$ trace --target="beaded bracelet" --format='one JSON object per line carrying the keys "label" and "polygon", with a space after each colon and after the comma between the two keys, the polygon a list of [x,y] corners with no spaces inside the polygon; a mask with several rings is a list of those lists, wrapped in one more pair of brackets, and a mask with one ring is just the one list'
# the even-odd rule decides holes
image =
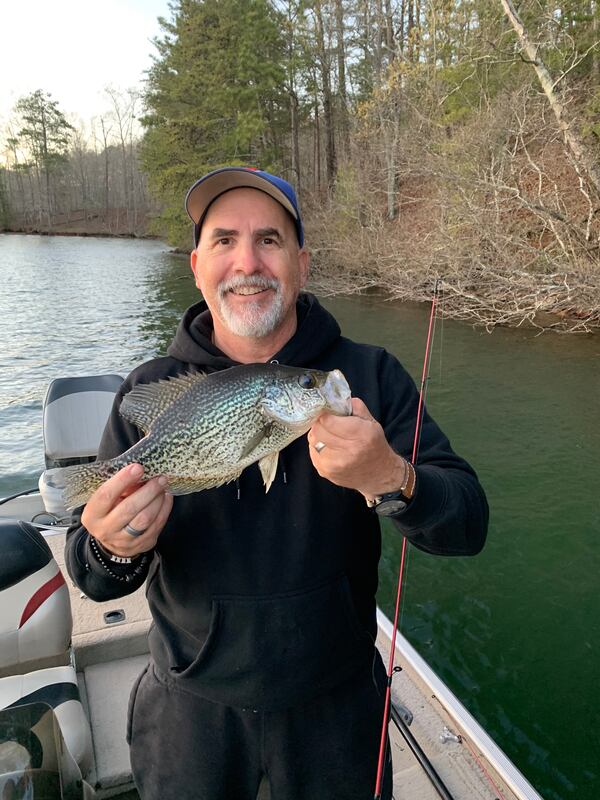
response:
{"label": "beaded bracelet", "polygon": [[104,560],[108,560],[114,563],[123,564],[131,564],[138,560],[142,555],[142,553],[136,555],[132,557],[127,557],[119,556],[106,549],[101,542],[92,537],[93,538]]}
{"label": "beaded bracelet", "polygon": [[[118,581],[130,583],[143,574],[148,563],[149,559],[148,553],[143,553],[139,559],[136,559],[135,566],[131,571],[124,575],[120,575],[115,572],[108,566],[100,548],[99,544],[93,536],[89,535],[91,549],[96,559],[109,575]],[[133,563],[131,560],[124,563]]]}

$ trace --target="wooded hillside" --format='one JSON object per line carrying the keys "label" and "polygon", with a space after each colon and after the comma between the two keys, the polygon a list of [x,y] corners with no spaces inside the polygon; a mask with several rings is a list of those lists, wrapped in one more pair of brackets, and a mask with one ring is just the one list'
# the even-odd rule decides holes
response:
{"label": "wooded hillside", "polygon": [[[121,171],[123,204],[142,204],[145,177],[161,208],[157,226],[174,244],[187,248],[192,236],[181,202],[189,185],[204,172],[224,164],[246,164],[278,172],[296,185],[307,220],[308,241],[313,253],[314,275],[320,291],[359,291],[381,286],[393,297],[416,300],[429,299],[434,277],[443,277],[446,313],[484,325],[533,323],[587,331],[600,326],[600,147],[600,13],[597,0],[522,0],[415,0],[177,0],[156,44],[157,54],[145,88],[142,121],[145,133],[139,144],[123,137],[113,146],[114,185]],[[0,207],[7,218],[15,204],[15,178],[27,179],[28,169],[12,161],[0,187]],[[37,157],[39,192],[49,195],[55,165]],[[74,165],[73,145],[63,155]]]}
{"label": "wooded hillside", "polygon": [[148,234],[148,215],[160,212],[160,204],[149,197],[146,174],[140,168],[138,152],[141,129],[138,119],[141,109],[140,93],[109,88],[105,92],[107,110],[87,124],[73,124],[48,92],[40,90],[20,99],[4,131],[4,150],[0,168],[0,229],[28,232],[121,235],[138,236]]}

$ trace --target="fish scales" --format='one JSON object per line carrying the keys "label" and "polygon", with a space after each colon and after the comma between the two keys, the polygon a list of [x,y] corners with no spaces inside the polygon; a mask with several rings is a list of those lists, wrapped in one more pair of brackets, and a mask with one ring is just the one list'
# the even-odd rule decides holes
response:
{"label": "fish scales", "polygon": [[323,411],[345,416],[351,413],[350,389],[341,371],[326,372],[282,366],[278,364],[253,364],[234,367],[208,375],[196,373],[135,387],[123,400],[120,413],[147,434],[123,454],[112,460],[63,469],[53,480],[53,485],[65,485],[63,495],[69,508],[85,503],[96,488],[125,465],[136,462],[144,466],[143,481],[159,475],[167,476],[169,491],[173,494],[183,494],[215,487],[236,479],[249,464],[258,462],[267,492],[275,476],[279,452],[309,429]]}
{"label": "fish scales", "polygon": [[[251,435],[265,426],[265,416],[259,412],[258,404],[265,380],[244,381],[243,376],[230,378],[227,372],[214,374],[231,379],[224,381],[203,381],[178,400],[157,418],[152,440],[143,440],[128,452],[128,463],[143,457],[145,467],[156,475],[194,475],[198,470],[198,465],[202,462],[203,472],[226,474],[226,465],[238,466],[248,436],[223,436],[224,431],[244,431]],[[285,439],[288,430],[281,430],[281,441]],[[274,448],[267,446],[261,449],[266,452]],[[248,464],[255,460],[251,458],[246,460]],[[189,414],[190,405],[194,411]],[[196,398],[202,402],[196,404]]]}

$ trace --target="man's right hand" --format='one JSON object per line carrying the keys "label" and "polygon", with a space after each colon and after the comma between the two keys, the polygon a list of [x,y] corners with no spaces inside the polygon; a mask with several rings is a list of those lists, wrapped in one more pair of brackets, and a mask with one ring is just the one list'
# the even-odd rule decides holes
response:
{"label": "man's right hand", "polygon": [[[163,475],[140,484],[144,468],[139,464],[130,464],[119,471],[95,491],[84,508],[81,519],[82,524],[93,537],[110,553],[124,557],[132,557],[150,550],[154,547],[171,511],[173,503],[173,496],[165,492],[167,481]],[[138,530],[145,531],[135,538],[124,529],[127,524]]]}

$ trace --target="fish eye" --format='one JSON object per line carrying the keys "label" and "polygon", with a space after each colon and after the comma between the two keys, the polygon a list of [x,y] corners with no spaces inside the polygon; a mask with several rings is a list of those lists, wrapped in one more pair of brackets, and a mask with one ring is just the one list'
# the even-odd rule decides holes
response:
{"label": "fish eye", "polygon": [[315,387],[316,383],[314,377],[310,374],[306,373],[299,377],[298,382],[300,386],[304,389],[311,389]]}

